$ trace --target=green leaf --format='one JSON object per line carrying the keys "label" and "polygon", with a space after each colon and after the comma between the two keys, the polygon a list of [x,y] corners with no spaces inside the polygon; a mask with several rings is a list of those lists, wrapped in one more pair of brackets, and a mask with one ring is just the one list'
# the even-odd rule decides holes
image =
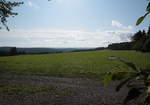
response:
{"label": "green leaf", "polygon": [[114,72],[112,76],[112,80],[115,80],[113,81],[118,80],[122,80],[128,78],[129,74],[128,76],[129,72]]}
{"label": "green leaf", "polygon": [[127,96],[124,101],[124,105],[125,105],[130,101],[135,99],[139,97],[142,93],[140,90],[140,88],[134,88],[130,89]]}
{"label": "green leaf", "polygon": [[116,74],[121,77],[123,77],[119,80],[123,79],[124,79],[124,80],[120,82],[118,86],[116,87],[116,91],[118,91],[125,85],[129,82],[131,82],[129,81],[137,77],[138,75],[138,73],[128,72],[123,72],[121,73]]}
{"label": "green leaf", "polygon": [[150,74],[150,69],[141,69],[141,71],[146,72],[144,73]]}
{"label": "green leaf", "polygon": [[106,86],[110,84],[110,82],[112,79],[112,74],[106,74],[103,80],[103,84]]}
{"label": "green leaf", "polygon": [[150,12],[150,1],[146,9],[147,12]]}
{"label": "green leaf", "polygon": [[145,18],[149,13],[148,11],[146,14],[138,19],[136,23],[137,26],[142,23]]}
{"label": "green leaf", "polygon": [[136,65],[130,62],[124,62],[124,63],[134,70],[137,71],[138,71],[137,67],[135,66]]}
{"label": "green leaf", "polygon": [[126,79],[119,84],[116,88],[117,93],[119,91],[120,91],[121,88],[131,80],[131,78],[128,78]]}
{"label": "green leaf", "polygon": [[130,67],[131,68],[135,71],[138,72],[139,71],[135,64],[131,62],[128,62],[124,60],[119,58],[118,60],[123,63]]}
{"label": "green leaf", "polygon": [[136,23],[137,26],[142,23],[142,22],[145,18],[145,16],[143,16],[139,18]]}

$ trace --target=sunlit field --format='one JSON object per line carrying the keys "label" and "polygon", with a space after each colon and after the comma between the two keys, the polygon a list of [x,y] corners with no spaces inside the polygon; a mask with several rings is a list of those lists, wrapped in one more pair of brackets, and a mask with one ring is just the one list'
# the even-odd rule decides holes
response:
{"label": "sunlit field", "polygon": [[14,56],[0,57],[0,75],[34,75],[47,76],[66,77],[78,77],[95,78],[99,79],[101,74],[105,72],[112,71],[118,71],[123,70],[127,71],[131,69],[130,68],[124,64],[116,60],[111,60],[107,58],[110,56],[117,56],[125,60],[133,63],[137,65],[137,67],[150,69],[150,54],[148,53],[144,53],[133,51],[117,51],[106,50],[102,51],[98,51],[80,52],[65,53],[55,54],[32,55],[22,55]]}

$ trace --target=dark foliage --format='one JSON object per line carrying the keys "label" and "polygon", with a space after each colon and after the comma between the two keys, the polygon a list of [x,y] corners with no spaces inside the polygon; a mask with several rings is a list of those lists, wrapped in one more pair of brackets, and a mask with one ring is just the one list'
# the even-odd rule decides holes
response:
{"label": "dark foliage", "polygon": [[4,51],[0,51],[0,56],[8,56],[10,54],[8,52]]}
{"label": "dark foliage", "polygon": [[130,101],[134,99],[137,99],[142,93],[140,90],[140,88],[134,88],[130,89],[127,96],[124,100],[123,104],[124,102],[124,105],[125,105]]}
{"label": "dark foliage", "polygon": [[125,64],[129,67],[132,68],[132,71],[123,71],[119,72],[121,71],[115,72],[108,72],[110,73],[105,75],[104,80],[103,79],[104,84],[110,84],[108,83],[112,80],[116,81],[114,80],[121,80],[121,81],[116,88],[117,93],[123,86],[127,86],[129,89],[129,91],[125,99],[124,100],[123,104],[125,105],[130,102],[133,102],[139,104],[140,102],[140,105],[150,105],[150,70],[146,69],[142,69],[137,67],[134,63],[128,62],[124,60],[117,57],[116,56],[116,60],[120,61]]}
{"label": "dark foliage", "polygon": [[15,12],[13,12],[13,8],[22,4],[24,3],[22,2],[15,2],[3,0],[0,0],[0,28],[1,30],[2,26],[5,26],[8,31],[9,31],[9,29],[7,25],[6,26],[7,21],[7,18],[11,16],[15,17],[14,16],[18,14]]}
{"label": "dark foliage", "polygon": [[125,43],[114,43],[109,45],[108,48],[108,49],[117,50],[132,50],[133,43],[127,42],[123,42]]}
{"label": "dark foliage", "polygon": [[132,39],[131,37],[132,41],[136,41],[140,40],[143,36],[143,34],[141,30],[139,31],[138,32],[133,35],[135,36],[132,36]]}
{"label": "dark foliage", "polygon": [[12,47],[9,52],[9,55],[17,55],[17,51],[16,47]]}
{"label": "dark foliage", "polygon": [[17,52],[17,48],[15,47],[9,47],[11,48],[7,48],[7,50],[0,50],[0,56],[11,56],[15,55],[22,54],[22,52]]}
{"label": "dark foliage", "polygon": [[134,50],[146,52],[150,52],[150,25],[149,28],[147,32],[145,30],[141,31],[139,31],[132,36],[131,39],[133,41],[129,42],[119,43],[110,44],[108,47],[108,49],[117,50]]}

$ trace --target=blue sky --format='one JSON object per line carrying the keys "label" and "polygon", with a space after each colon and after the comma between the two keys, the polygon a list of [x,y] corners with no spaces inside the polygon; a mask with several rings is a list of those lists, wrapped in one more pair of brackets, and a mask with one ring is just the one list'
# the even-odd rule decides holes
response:
{"label": "blue sky", "polygon": [[129,41],[131,34],[135,32],[140,29],[145,29],[148,25],[149,20],[148,17],[144,23],[137,27],[135,25],[137,18],[144,14],[145,9],[147,5],[147,0],[53,0],[49,2],[46,0],[19,0],[24,2],[24,5],[13,9],[20,14],[14,18],[8,18],[8,25],[12,31],[8,32],[3,29],[0,33],[0,46],[7,46],[30,47],[93,47],[106,46],[111,43],[118,42]]}

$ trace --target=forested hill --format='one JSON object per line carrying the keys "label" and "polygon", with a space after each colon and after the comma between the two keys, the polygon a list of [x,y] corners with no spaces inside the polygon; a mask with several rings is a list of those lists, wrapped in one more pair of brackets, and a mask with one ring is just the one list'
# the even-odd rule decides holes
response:
{"label": "forested hill", "polygon": [[54,53],[69,52],[73,52],[76,51],[74,52],[80,51],[84,51],[95,50],[95,48],[23,48],[9,47],[0,47],[0,55],[9,55],[24,54],[43,54]]}

